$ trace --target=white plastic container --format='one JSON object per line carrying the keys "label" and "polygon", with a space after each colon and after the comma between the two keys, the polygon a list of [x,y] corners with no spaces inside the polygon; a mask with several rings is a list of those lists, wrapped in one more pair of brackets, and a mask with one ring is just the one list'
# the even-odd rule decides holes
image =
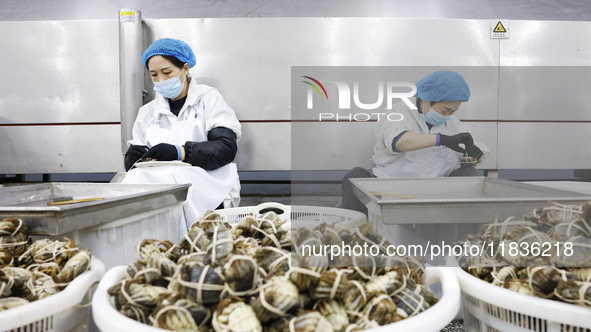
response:
{"label": "white plastic container", "polygon": [[78,332],[87,331],[90,314],[90,307],[86,305],[91,301],[91,287],[102,278],[105,272],[105,268],[102,262],[94,256],[91,261],[91,265],[90,269],[77,277],[62,291],[48,297],[25,305],[0,312],[0,330],[14,332],[60,332],[71,331]]}
{"label": "white plastic container", "polygon": [[352,225],[353,226],[366,222],[366,216],[362,213],[356,211],[344,209],[326,207],[310,206],[288,206],[278,203],[270,202],[272,203],[263,203],[256,206],[231,208],[215,211],[221,216],[223,220],[229,222],[230,224],[237,223],[249,214],[260,215],[272,210],[282,218],[286,218],[288,222],[293,221],[305,221],[319,223],[331,223],[338,222]]}
{"label": "white plastic container", "polygon": [[591,309],[571,304],[530,296],[496,286],[481,280],[456,267],[456,273],[462,293],[462,300],[464,316],[464,325],[467,332],[485,332],[510,331],[523,332],[528,331],[551,332],[591,332]]}
{"label": "white plastic container", "polygon": [[[447,267],[426,267],[427,284],[431,284],[440,281],[443,292],[443,295],[437,304],[416,316],[406,319],[396,323],[383,326],[367,331],[376,332],[398,331],[419,332],[438,332],[454,319],[460,307],[460,289],[452,269]],[[112,286],[120,282],[124,276],[126,266],[118,266],[109,270],[102,279],[93,297],[92,307],[94,322],[102,332],[164,332],[164,330],[140,323],[121,314],[115,309],[113,300],[106,291]]]}
{"label": "white plastic container", "polygon": [[[389,331],[394,328],[398,331],[429,332],[438,332],[456,317],[460,307],[460,290],[453,270],[445,267],[441,268],[427,267],[427,284],[433,284],[440,281],[437,285],[442,289],[443,295],[438,303],[426,311],[414,317],[393,324],[370,330],[376,332],[382,332]],[[344,223],[352,228],[356,227],[366,221],[365,215],[359,212],[343,209],[312,206],[287,206],[277,203],[264,203],[257,206],[233,208],[215,211],[228,223],[237,223],[249,214],[259,215],[269,211],[273,211],[290,222],[310,222],[319,223],[324,222],[328,223],[339,222]],[[166,331],[140,323],[125,316],[116,311],[113,301],[107,293],[108,289],[121,281],[124,276],[125,266],[118,266],[109,270],[101,281],[93,299],[93,315],[94,321],[101,331],[107,332],[130,331],[149,332]]]}
{"label": "white plastic container", "polygon": [[57,236],[55,238],[60,239],[65,236],[71,239],[81,247],[89,249],[91,253],[103,262],[107,270],[114,266],[127,264],[137,257],[135,247],[141,240],[150,238],[162,240],[168,240],[174,243],[178,243],[179,233],[179,221],[183,213],[182,202],[173,205],[128,217],[97,226]]}

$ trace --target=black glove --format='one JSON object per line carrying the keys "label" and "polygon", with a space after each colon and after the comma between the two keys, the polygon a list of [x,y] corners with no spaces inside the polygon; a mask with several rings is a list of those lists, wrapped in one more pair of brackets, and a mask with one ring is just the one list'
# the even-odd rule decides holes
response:
{"label": "black glove", "polygon": [[440,134],[440,143],[439,145],[447,147],[453,150],[458,152],[465,153],[465,149],[459,146],[459,144],[464,144],[465,148],[466,147],[474,145],[473,139],[470,133],[460,133],[452,136]]}
{"label": "black glove", "polygon": [[178,153],[177,148],[173,145],[165,143],[160,143],[153,147],[143,154],[141,158],[152,158],[161,161],[167,161],[178,160]]}
{"label": "black glove", "polygon": [[468,155],[468,156],[476,158],[478,161],[483,156],[483,152],[475,145],[470,145],[466,147],[466,151]]}
{"label": "black glove", "polygon": [[127,172],[142,156],[145,153],[149,150],[147,146],[141,145],[130,145],[125,155],[124,162],[125,168]]}

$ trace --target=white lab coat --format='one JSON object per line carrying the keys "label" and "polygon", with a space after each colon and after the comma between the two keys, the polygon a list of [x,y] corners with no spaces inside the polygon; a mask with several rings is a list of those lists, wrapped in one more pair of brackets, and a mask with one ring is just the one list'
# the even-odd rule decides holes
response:
{"label": "white lab coat", "polygon": [[[459,158],[463,155],[443,146],[431,147],[414,151],[397,152],[392,149],[392,140],[404,131],[422,134],[436,134],[453,135],[467,131],[459,119],[453,115],[445,124],[428,128],[423,115],[416,110],[411,110],[403,101],[393,105],[392,112],[399,113],[403,116],[403,121],[390,121],[385,117],[381,117],[379,121],[375,124],[374,131],[376,142],[372,159],[376,166],[373,169],[373,173],[379,178],[402,177],[445,177],[459,166]],[[484,155],[488,155],[489,150],[484,144],[476,142],[477,146],[483,151]],[[410,98],[412,103],[416,102],[415,98]]]}
{"label": "white lab coat", "polygon": [[[235,115],[234,111],[227,104],[217,89],[206,85],[199,84],[191,80],[186,101],[179,113],[178,117],[171,113],[168,102],[163,96],[157,94],[154,100],[140,108],[132,130],[133,138],[127,144],[154,146],[160,143],[167,143],[177,145],[184,145],[186,141],[206,141],[209,130],[216,127],[225,127],[234,131],[238,140],[241,136],[241,126]],[[184,209],[184,217],[179,224],[179,236],[184,236],[189,226],[208,210],[216,209],[223,201],[225,207],[238,206],[240,199],[240,185],[236,165],[232,163],[210,172],[198,167],[169,166],[146,168],[135,168],[127,173],[122,183],[191,183]]]}

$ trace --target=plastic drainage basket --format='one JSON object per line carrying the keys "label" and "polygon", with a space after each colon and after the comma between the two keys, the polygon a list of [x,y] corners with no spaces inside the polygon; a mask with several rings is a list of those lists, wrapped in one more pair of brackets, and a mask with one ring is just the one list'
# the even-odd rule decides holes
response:
{"label": "plastic drainage basket", "polygon": [[459,268],[455,268],[462,293],[462,300],[464,315],[464,324],[467,332],[484,331],[488,332],[509,331],[522,332],[526,331],[553,332],[591,332],[591,309],[571,304],[530,296],[496,286],[476,278]]}
{"label": "plastic drainage basket", "polygon": [[326,207],[310,206],[288,206],[277,203],[264,203],[257,206],[232,208],[214,211],[221,216],[223,220],[231,224],[239,222],[246,216],[252,214],[256,216],[272,211],[278,214],[281,218],[285,218],[289,221],[301,221],[319,223],[330,223],[339,222],[354,226],[366,222],[366,216],[362,213],[356,211],[344,209]]}
{"label": "plastic drainage basket", "polygon": [[88,330],[88,322],[90,315],[90,307],[85,304],[90,303],[92,286],[101,279],[105,272],[105,267],[101,261],[94,257],[91,259],[91,268],[87,271],[75,278],[65,289],[58,293],[45,298],[25,305],[0,312],[0,330],[14,332],[60,332],[71,331],[80,332]]}
{"label": "plastic drainage basket", "polygon": [[[399,331],[420,332],[438,332],[456,317],[460,307],[460,290],[453,269],[446,267],[426,267],[426,279],[428,284],[440,282],[443,295],[437,304],[420,314],[396,323],[369,330],[373,332]],[[249,214],[260,215],[272,210],[284,219],[288,217],[290,222],[322,223],[343,222],[353,228],[366,221],[365,215],[359,212],[342,209],[308,206],[287,206],[276,203],[265,203],[257,206],[233,208],[215,211],[226,221],[230,223],[237,223]],[[140,323],[121,314],[115,309],[113,299],[108,295],[107,290],[114,285],[120,282],[124,277],[126,266],[117,266],[109,270],[102,279],[93,298],[93,315],[94,321],[100,330],[106,332],[125,332],[129,331],[146,332],[164,332],[165,330]]]}
{"label": "plastic drainage basket", "polygon": [[[454,319],[460,307],[460,289],[453,270],[447,267],[426,267],[427,284],[440,281],[443,293],[439,302],[432,307],[416,316],[391,324],[366,331],[377,332],[397,331],[406,332],[438,332]],[[146,325],[125,316],[115,309],[113,299],[108,295],[107,290],[121,281],[125,274],[126,266],[118,266],[109,270],[102,279],[93,298],[92,307],[94,322],[102,332],[165,332],[165,330]]]}

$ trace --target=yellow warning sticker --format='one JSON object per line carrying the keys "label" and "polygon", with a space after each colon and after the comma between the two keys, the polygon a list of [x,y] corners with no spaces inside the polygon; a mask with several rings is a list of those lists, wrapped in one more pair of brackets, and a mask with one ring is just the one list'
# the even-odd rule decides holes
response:
{"label": "yellow warning sticker", "polygon": [[507,32],[507,31],[501,22],[500,20],[495,27],[494,30],[494,32],[499,33],[503,33]]}
{"label": "yellow warning sticker", "polygon": [[132,11],[121,11],[119,20],[121,23],[128,22],[135,22],[135,13]]}
{"label": "yellow warning sticker", "polygon": [[501,20],[498,19],[494,20],[490,20],[490,28],[491,38],[495,39],[508,38],[509,38],[510,26],[510,20],[501,19],[503,20]]}

